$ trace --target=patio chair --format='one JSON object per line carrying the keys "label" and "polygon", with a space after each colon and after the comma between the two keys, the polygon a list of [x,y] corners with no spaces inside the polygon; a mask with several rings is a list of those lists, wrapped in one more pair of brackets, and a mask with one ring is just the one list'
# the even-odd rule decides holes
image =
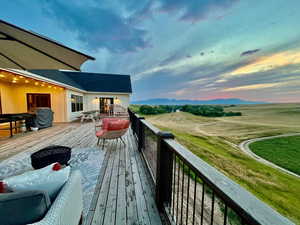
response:
{"label": "patio chair", "polygon": [[[95,132],[96,136],[98,139],[97,145],[99,145],[100,141],[101,139],[102,141],[102,146],[104,147],[105,140],[108,139],[120,139],[124,145],[126,145],[122,137],[127,131],[130,125],[130,121],[128,119],[112,118],[104,118],[102,121],[102,125],[98,126],[96,124],[95,128]],[[96,129],[100,127],[102,129]]]}

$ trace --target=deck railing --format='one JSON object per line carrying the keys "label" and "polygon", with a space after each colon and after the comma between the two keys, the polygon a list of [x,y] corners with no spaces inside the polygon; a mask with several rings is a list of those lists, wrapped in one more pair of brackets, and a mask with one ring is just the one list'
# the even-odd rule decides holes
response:
{"label": "deck railing", "polygon": [[129,110],[129,113],[132,124],[132,129],[138,143],[138,149],[142,154],[152,178],[155,189],[155,198],[158,209],[165,214],[169,224],[184,225],[204,225],[208,224],[225,225],[281,225],[294,224],[286,218],[282,216],[239,185],[205,162],[174,140],[174,136],[170,133],[161,131],[143,118]]}

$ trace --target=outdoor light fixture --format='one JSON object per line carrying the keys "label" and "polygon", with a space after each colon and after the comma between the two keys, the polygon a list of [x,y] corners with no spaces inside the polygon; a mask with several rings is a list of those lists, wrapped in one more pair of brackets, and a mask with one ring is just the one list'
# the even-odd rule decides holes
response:
{"label": "outdoor light fixture", "polygon": [[118,104],[120,104],[121,101],[120,100],[117,96],[115,99],[115,103]]}
{"label": "outdoor light fixture", "polygon": [[37,85],[40,83],[36,82],[33,84]]}
{"label": "outdoor light fixture", "polygon": [[29,80],[25,80],[25,83],[29,83]]}
{"label": "outdoor light fixture", "polygon": [[16,83],[17,82],[14,78],[14,80],[12,80],[12,83]]}

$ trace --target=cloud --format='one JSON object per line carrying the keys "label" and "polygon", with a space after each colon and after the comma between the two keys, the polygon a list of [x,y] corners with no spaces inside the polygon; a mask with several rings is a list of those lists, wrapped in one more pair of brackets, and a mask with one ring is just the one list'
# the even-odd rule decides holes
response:
{"label": "cloud", "polygon": [[260,84],[246,85],[237,87],[227,88],[223,89],[224,92],[235,91],[248,90],[252,90],[268,88],[273,87],[280,85],[280,83],[263,83],[265,84]]}
{"label": "cloud", "polygon": [[182,53],[180,52],[174,52],[176,53],[172,54],[160,62],[159,66],[164,66],[168,64],[172,63],[178,60],[183,58]]}
{"label": "cloud", "polygon": [[261,50],[259,49],[253,49],[255,50],[250,50],[242,52],[241,55],[242,56],[252,55],[253,54]]}
{"label": "cloud", "polygon": [[279,88],[286,87],[290,87],[288,88],[295,87],[299,87],[300,83],[300,81],[298,80],[292,80],[283,82],[263,83],[260,83],[256,84],[246,85],[235,87],[227,88],[223,89],[224,92],[241,91],[250,90],[254,90],[270,88],[281,87]]}
{"label": "cloud", "polygon": [[285,52],[276,53],[272,54],[272,55],[260,57],[253,61],[248,64],[238,68],[229,73],[223,75],[223,78],[231,78],[235,76],[240,76],[249,74],[253,74],[255,73],[268,71],[287,66],[289,65],[300,64],[300,51],[283,51]]}
{"label": "cloud", "polygon": [[163,12],[171,13],[175,12],[181,14],[180,20],[185,21],[195,22],[209,18],[210,16],[214,16],[216,18],[222,17],[225,11],[230,8],[240,0],[201,0],[203,1],[195,0],[160,0],[160,4],[159,9]]}
{"label": "cloud", "polygon": [[43,7],[48,17],[55,17],[59,23],[67,30],[75,32],[79,39],[81,41],[91,50],[97,50],[103,48],[107,49],[114,53],[134,52],[151,46],[149,42],[146,38],[147,31],[145,30],[134,26],[126,21],[122,16],[111,9],[107,8],[101,8],[101,4],[89,4],[85,3],[84,5],[77,4],[72,1],[52,0],[46,2],[46,7]]}

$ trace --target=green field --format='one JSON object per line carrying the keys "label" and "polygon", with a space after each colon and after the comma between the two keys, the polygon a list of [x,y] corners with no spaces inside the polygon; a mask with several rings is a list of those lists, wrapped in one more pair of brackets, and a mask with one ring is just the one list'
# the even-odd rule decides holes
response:
{"label": "green field", "polygon": [[272,162],[282,167],[295,173],[300,175],[300,136],[291,136],[289,137],[284,137],[265,140],[254,142],[249,145],[250,149],[256,154],[263,158]]}
{"label": "green field", "polygon": [[[218,169],[226,175],[238,183],[275,209],[280,213],[300,225],[300,179],[285,173],[279,170],[259,162],[243,153],[237,146],[242,141],[253,138],[289,133],[300,132],[300,109],[299,104],[272,104],[270,105],[261,105],[241,106],[235,107],[234,111],[241,111],[244,115],[239,117],[212,118],[197,116],[187,113],[181,112],[164,114],[152,116],[147,116],[146,119],[161,129],[170,131],[175,134],[176,140],[202,159]],[[229,108],[228,110],[234,110]]]}

